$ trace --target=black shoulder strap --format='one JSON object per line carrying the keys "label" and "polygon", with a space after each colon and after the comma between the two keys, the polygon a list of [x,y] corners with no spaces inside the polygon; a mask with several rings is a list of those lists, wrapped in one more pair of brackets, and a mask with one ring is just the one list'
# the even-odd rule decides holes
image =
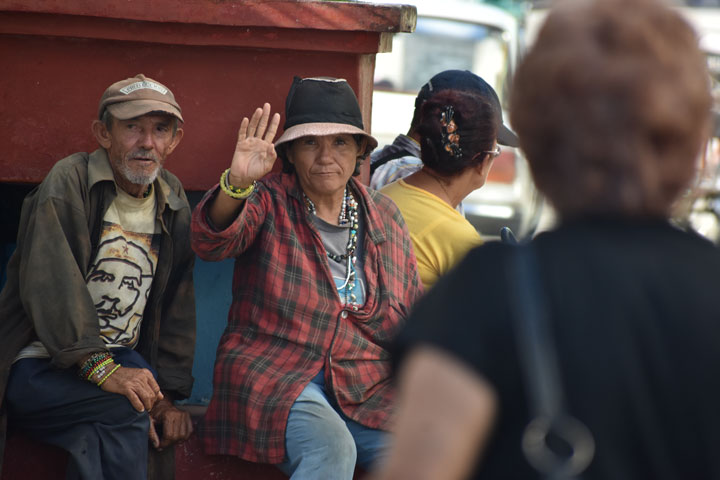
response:
{"label": "black shoulder strap", "polygon": [[[512,317],[520,360],[520,365],[525,377],[525,383],[533,418],[524,431],[522,442],[523,451],[529,463],[549,480],[577,479],[590,463],[594,455],[595,446],[592,434],[583,423],[566,413],[559,365],[549,319],[549,310],[544,297],[535,247],[531,244],[516,246],[512,253],[509,280]],[[559,453],[552,449],[548,443],[549,436],[559,441],[566,452]]]}

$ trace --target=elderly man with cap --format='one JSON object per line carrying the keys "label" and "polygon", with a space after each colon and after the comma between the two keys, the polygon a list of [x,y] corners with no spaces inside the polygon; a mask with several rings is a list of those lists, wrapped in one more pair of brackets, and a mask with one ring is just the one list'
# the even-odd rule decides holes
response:
{"label": "elderly man with cap", "polygon": [[[228,316],[228,324],[217,351],[213,395],[201,431],[207,453],[234,455],[256,462],[273,463],[294,479],[352,480],[356,462],[367,469],[384,454],[392,417],[393,393],[388,347],[422,290],[408,232],[396,206],[386,197],[365,187],[353,177],[377,141],[365,132],[356,96],[347,82],[339,78],[295,78],[286,99],[284,134],[273,144],[280,115],[271,116],[269,103],[242,121],[233,159],[216,187],[209,191],[193,213],[192,242],[198,256],[209,261],[234,258],[233,301]],[[283,173],[269,174],[278,156],[282,159]]]}
{"label": "elderly man with cap", "polygon": [[92,131],[101,148],[91,153],[76,153],[56,163],[41,184],[28,195],[23,204],[16,250],[7,267],[7,283],[0,296],[0,394],[10,427],[69,451],[68,478],[97,479],[139,479],[147,477],[148,439],[158,449],[188,438],[193,428],[188,414],[175,407],[171,401],[189,396],[193,380],[191,375],[195,337],[195,315],[192,273],[194,259],[189,240],[190,208],[179,180],[161,167],[183,137],[181,110],[170,90],[159,82],[139,75],[110,85],[103,95]]}

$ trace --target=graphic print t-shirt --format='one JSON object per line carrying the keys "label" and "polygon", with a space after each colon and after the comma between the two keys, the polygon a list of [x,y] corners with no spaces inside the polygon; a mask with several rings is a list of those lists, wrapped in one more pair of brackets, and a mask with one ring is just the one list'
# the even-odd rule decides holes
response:
{"label": "graphic print t-shirt", "polygon": [[98,313],[101,336],[109,346],[123,345],[132,348],[138,342],[141,320],[157,265],[160,236],[155,217],[155,201],[154,194],[142,199],[131,196],[119,190],[116,198],[109,208],[103,220],[103,228],[96,257],[88,271],[86,282]]}
{"label": "graphic print t-shirt", "polygon": [[[86,279],[88,289],[97,310],[101,336],[108,346],[126,346],[132,348],[137,344],[143,313],[157,265],[160,240],[160,226],[156,219],[156,205],[154,191],[146,198],[136,198],[119,189],[117,196],[105,214],[97,255],[89,269]],[[20,351],[15,360],[23,358],[45,358],[50,356],[40,341],[35,341]]]}

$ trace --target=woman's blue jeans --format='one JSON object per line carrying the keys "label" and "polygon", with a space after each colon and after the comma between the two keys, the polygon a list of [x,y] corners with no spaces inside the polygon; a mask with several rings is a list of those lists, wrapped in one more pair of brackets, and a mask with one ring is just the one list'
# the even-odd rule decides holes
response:
{"label": "woman's blue jeans", "polygon": [[335,404],[328,399],[324,387],[323,370],[303,390],[291,408],[288,420],[285,442],[286,446],[286,460],[277,466],[294,480],[337,480],[352,480],[356,463],[366,470],[384,456],[388,445],[390,434],[384,431],[366,427],[346,417]]}

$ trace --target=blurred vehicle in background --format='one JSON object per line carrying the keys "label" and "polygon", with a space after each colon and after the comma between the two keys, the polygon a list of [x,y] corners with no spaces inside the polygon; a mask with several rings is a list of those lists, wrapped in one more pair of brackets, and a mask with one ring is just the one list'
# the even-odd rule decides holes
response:
{"label": "blurred vehicle in background", "polygon": [[[460,69],[472,71],[491,84],[498,94],[502,105],[506,106],[509,86],[518,58],[521,41],[518,20],[508,12],[495,6],[456,0],[392,0],[379,2],[413,4],[417,7],[417,27],[413,34],[395,34],[391,53],[377,54],[372,115],[372,133],[382,146],[391,143],[398,134],[407,132],[412,117],[415,97],[424,83],[438,72],[449,69]],[[466,217],[484,237],[498,237],[500,228],[508,225],[520,238],[531,234],[538,220],[541,203],[524,158],[518,149],[502,146],[502,153],[495,161],[485,186],[471,193],[463,202]]]}
{"label": "blurred vehicle in background", "polygon": [[700,48],[706,53],[714,101],[714,127],[706,147],[699,160],[698,174],[695,183],[677,209],[677,220],[680,225],[691,228],[716,243],[720,245],[720,0],[690,0],[680,3],[679,8],[698,32]]}

